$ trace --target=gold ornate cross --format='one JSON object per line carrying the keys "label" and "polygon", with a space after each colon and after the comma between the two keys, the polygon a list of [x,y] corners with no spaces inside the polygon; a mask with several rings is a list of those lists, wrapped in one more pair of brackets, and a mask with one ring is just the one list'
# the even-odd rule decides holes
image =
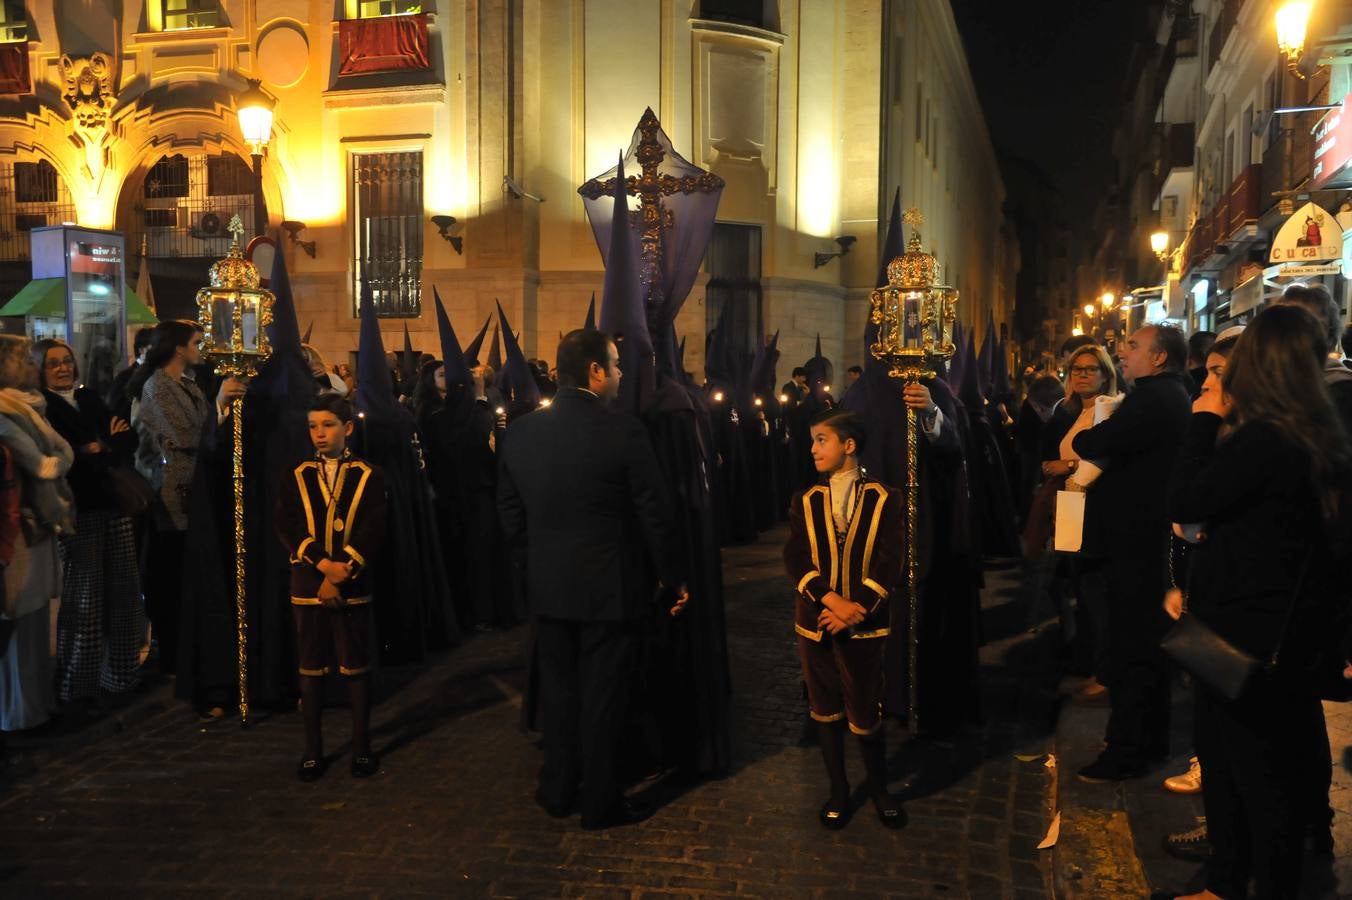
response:
{"label": "gold ornate cross", "polygon": [[[647,291],[647,304],[650,309],[664,298],[654,296],[661,269],[661,251],[664,232],[675,226],[673,212],[662,208],[661,198],[677,194],[714,193],[722,189],[724,180],[709,172],[681,177],[659,174],[658,169],[665,157],[665,152],[657,138],[661,125],[651,108],[647,108],[638,125],[641,137],[635,153],[642,173],[626,177],[626,193],[640,198],[640,209],[630,213],[640,224],[640,277]],[[578,190],[580,194],[591,201],[614,192],[615,182],[614,177],[607,179],[591,179]]]}

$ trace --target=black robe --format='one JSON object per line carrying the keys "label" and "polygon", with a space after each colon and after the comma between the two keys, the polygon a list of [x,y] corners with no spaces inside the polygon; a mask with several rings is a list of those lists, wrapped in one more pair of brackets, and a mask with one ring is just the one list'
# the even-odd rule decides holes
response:
{"label": "black robe", "polygon": [[[938,736],[949,734],[979,716],[978,670],[980,561],[971,544],[967,473],[962,451],[964,412],[943,381],[925,382],[946,420],[938,441],[921,434],[917,443],[918,457],[917,546],[919,613],[918,708],[920,733]],[[907,421],[901,383],[882,374],[868,372],[855,384],[845,406],[864,417],[869,436],[859,459],[871,477],[902,491],[904,514],[907,477]],[[892,631],[887,639],[884,708],[891,715],[906,716],[909,704],[908,623],[905,570],[895,593],[901,602],[891,603]]]}

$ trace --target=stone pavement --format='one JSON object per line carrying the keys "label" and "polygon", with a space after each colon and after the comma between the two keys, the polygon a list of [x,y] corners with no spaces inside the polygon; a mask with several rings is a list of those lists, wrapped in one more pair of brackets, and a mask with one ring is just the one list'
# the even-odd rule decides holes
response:
{"label": "stone pavement", "polygon": [[[1192,750],[1190,689],[1175,686],[1171,760],[1147,777],[1119,784],[1087,785],[1075,778],[1075,771],[1098,755],[1107,719],[1107,708],[1065,705],[1057,725],[1056,750],[1060,762],[1058,796],[1062,819],[1062,839],[1055,852],[1054,873],[1058,897],[1144,896],[1149,890],[1197,889],[1200,885],[1200,865],[1175,859],[1162,850],[1164,835],[1193,827],[1204,813],[1201,795],[1179,796],[1163,790],[1162,778],[1186,770]],[[1330,802],[1334,809],[1335,856],[1332,866],[1311,860],[1305,871],[1302,897],[1314,898],[1352,897],[1352,703],[1324,703],[1334,767]],[[1089,830],[1097,836],[1092,842],[1079,841],[1076,836]]]}
{"label": "stone pavement", "polygon": [[[277,715],[245,731],[228,722],[202,726],[184,709],[167,703],[129,721],[124,729],[47,755],[30,753],[22,770],[0,781],[0,896],[199,896],[676,897],[727,895],[758,897],[953,897],[1032,898],[1049,896],[1050,862],[1037,848],[1050,820],[1051,769],[1043,765],[1055,717],[1055,670],[1051,652],[1024,632],[1012,572],[990,572],[982,624],[991,643],[982,651],[985,728],[951,744],[903,742],[899,728],[888,725],[895,789],[902,792],[909,824],[898,833],[884,830],[867,807],[844,832],[825,833],[815,820],[825,789],[818,751],[807,742],[787,587],[779,564],[782,531],[726,553],[727,619],[734,691],[734,766],[728,777],[690,787],[641,825],[595,834],[547,817],[530,799],[541,752],[518,728],[525,629],[481,636],[415,672],[386,671],[384,682],[403,682],[374,712],[373,727],[383,771],[365,782],[349,778],[345,753],[320,782],[301,785],[292,774],[302,743],[299,716]],[[326,711],[327,751],[345,751],[346,711]],[[847,764],[857,781],[863,773],[852,749]]]}

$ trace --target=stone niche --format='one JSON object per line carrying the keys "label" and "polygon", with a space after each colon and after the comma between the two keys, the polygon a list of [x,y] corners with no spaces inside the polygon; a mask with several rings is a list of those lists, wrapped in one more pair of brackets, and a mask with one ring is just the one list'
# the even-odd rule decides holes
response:
{"label": "stone niche", "polygon": [[728,163],[757,164],[763,169],[769,193],[775,192],[778,134],[779,59],[783,36],[767,30],[697,19],[691,22],[693,51],[692,87],[695,101],[694,134],[695,162],[706,168],[724,168]]}

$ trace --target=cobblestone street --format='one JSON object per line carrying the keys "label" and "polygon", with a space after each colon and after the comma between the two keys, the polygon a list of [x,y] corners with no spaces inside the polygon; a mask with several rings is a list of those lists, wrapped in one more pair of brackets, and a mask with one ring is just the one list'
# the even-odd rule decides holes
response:
{"label": "cobblestone street", "polygon": [[[864,807],[845,832],[825,833],[815,820],[825,787],[818,752],[808,741],[785,583],[778,555],[784,534],[775,530],[753,546],[726,551],[727,615],[734,694],[734,767],[728,777],[689,788],[640,825],[596,834],[548,817],[530,800],[541,752],[518,727],[525,629],[482,636],[419,671],[374,710],[373,727],[384,768],[367,782],[348,777],[346,755],[316,784],[301,784],[292,772],[302,744],[299,715],[277,715],[246,731],[225,722],[201,727],[186,709],[173,706],[11,777],[0,800],[0,894],[8,898],[50,896],[492,896],[662,897],[728,895],[763,897],[1047,897],[1050,863],[1037,847],[1050,822],[1051,770],[1044,764],[1054,717],[1054,660],[1025,630],[1012,572],[989,572],[983,625],[990,642],[983,651],[985,729],[953,744],[905,744],[899,727],[889,724],[894,789],[902,792],[909,824],[899,832],[887,832]],[[326,712],[327,750],[340,752],[348,731],[344,709]],[[858,781],[860,765],[852,748],[847,764]]]}

